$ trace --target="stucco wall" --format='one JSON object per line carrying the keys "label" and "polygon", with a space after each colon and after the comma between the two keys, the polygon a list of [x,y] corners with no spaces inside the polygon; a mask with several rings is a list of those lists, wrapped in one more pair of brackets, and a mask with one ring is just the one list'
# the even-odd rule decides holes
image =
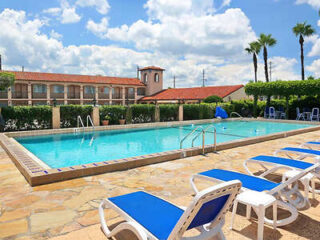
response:
{"label": "stucco wall", "polygon": [[224,101],[239,100],[245,99],[249,99],[249,98],[246,94],[243,86],[242,88],[241,88],[227,96],[228,97],[223,98]]}

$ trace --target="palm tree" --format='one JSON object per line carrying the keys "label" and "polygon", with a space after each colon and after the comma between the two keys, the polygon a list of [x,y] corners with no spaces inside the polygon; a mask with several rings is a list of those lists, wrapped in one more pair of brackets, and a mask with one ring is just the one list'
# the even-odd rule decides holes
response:
{"label": "palm tree", "polygon": [[304,37],[307,37],[312,35],[316,31],[312,28],[313,27],[305,22],[303,23],[297,23],[295,27],[293,27],[293,33],[297,36],[299,36],[299,41],[301,49],[301,70],[302,80],[305,80],[304,63]]}
{"label": "palm tree", "polygon": [[257,55],[259,55],[261,49],[261,45],[256,41],[249,43],[249,47],[245,48],[245,50],[248,54],[252,54],[253,56],[254,71],[255,77],[255,82],[257,82],[257,70],[258,68]]}
{"label": "palm tree", "polygon": [[271,47],[275,45],[277,43],[276,39],[273,38],[271,34],[267,35],[263,34],[260,34],[260,39],[259,37],[258,41],[261,47],[263,47],[263,51],[264,63],[265,72],[266,82],[269,82],[268,67],[268,54],[267,47]]}

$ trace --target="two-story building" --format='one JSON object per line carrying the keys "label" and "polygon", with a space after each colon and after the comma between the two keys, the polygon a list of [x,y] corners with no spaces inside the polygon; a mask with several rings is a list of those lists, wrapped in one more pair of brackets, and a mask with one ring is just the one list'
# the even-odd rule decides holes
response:
{"label": "two-story building", "polygon": [[[52,105],[54,101],[58,104],[91,104],[95,103],[101,105],[123,105],[135,103],[147,94],[152,94],[162,89],[163,69],[152,66],[138,69],[144,81],[139,80],[139,73],[136,78],[115,77],[65,74],[35,72],[13,71],[6,71],[14,74],[16,79],[15,84],[7,90],[0,92],[0,103],[2,106],[23,105],[41,105],[48,104]],[[149,84],[148,81],[154,81],[154,84]]]}
{"label": "two-story building", "polygon": [[227,101],[247,98],[243,85],[225,86],[215,86],[192,88],[163,89],[163,77],[164,69],[153,66],[138,69],[136,78],[116,77],[86,75],[64,74],[35,72],[13,71],[6,71],[14,74],[16,78],[15,85],[6,90],[0,92],[0,106],[30,105],[52,105],[54,102],[59,105],[66,104],[87,104],[110,105],[125,105],[137,103],[176,103],[180,102],[189,103],[196,103],[200,102],[205,98],[212,95],[216,95],[221,97]]}

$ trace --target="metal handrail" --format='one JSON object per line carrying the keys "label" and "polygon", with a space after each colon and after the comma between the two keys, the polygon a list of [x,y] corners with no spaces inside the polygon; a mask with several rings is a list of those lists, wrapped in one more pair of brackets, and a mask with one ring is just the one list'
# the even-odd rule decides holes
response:
{"label": "metal handrail", "polygon": [[197,130],[200,128],[202,129],[201,133],[203,130],[204,129],[200,126],[198,127],[197,127],[194,129],[183,138],[180,142],[180,149],[182,149],[183,142],[192,134]]}
{"label": "metal handrail", "polygon": [[94,127],[95,127],[93,123],[92,119],[90,115],[87,115],[87,120],[86,118],[87,123],[87,127],[89,127],[89,121],[94,129]]}
{"label": "metal handrail", "polygon": [[[204,129],[203,130],[203,152],[204,150],[204,145],[205,133],[208,132],[209,129],[212,128],[214,129],[214,152],[216,152],[217,144],[217,131],[215,126],[211,125],[210,125]],[[192,144],[192,148],[194,145],[194,141],[201,135],[199,134],[193,139]]]}
{"label": "metal handrail", "polygon": [[238,117],[243,118],[238,112],[233,112],[230,114],[230,118],[232,115],[237,115]]}
{"label": "metal handrail", "polygon": [[78,115],[77,118],[77,128],[81,127],[80,126],[80,122],[83,128],[85,127],[83,123],[82,119],[80,115]]}

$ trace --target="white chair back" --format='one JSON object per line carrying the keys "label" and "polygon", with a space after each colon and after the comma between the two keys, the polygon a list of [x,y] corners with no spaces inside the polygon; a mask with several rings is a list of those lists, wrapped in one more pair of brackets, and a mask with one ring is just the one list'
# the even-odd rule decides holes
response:
{"label": "white chair back", "polygon": [[235,180],[233,181],[225,182],[209,188],[197,193],[192,202],[185,211],[180,218],[178,222],[172,231],[168,239],[181,239],[183,235],[187,230],[205,225],[206,229],[211,229],[220,224],[223,224],[225,215],[232,205],[234,200],[236,196],[239,192],[242,186],[240,180]]}

